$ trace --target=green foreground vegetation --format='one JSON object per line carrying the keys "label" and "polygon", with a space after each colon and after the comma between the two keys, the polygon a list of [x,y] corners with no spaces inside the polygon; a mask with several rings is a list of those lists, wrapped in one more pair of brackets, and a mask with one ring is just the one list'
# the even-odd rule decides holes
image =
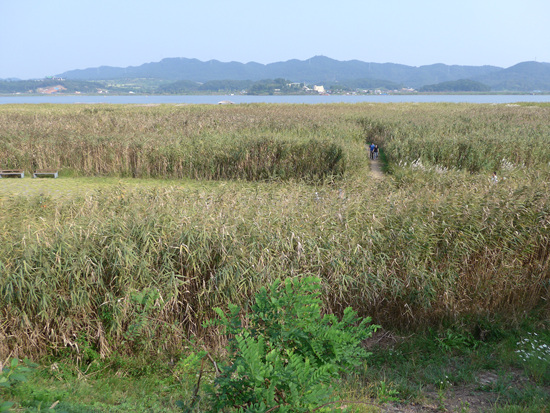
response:
{"label": "green foreground vegetation", "polygon": [[[215,411],[208,394],[224,395],[219,366],[241,366],[240,373],[257,364],[273,362],[273,371],[291,375],[282,354],[301,352],[296,340],[275,345],[273,329],[263,330],[252,322],[259,317],[268,325],[268,315],[300,308],[300,300],[273,310],[258,310],[258,302],[281,300],[272,286],[300,280],[319,280],[319,312],[344,323],[351,307],[360,319],[369,317],[382,328],[371,337],[354,335],[346,347],[353,348],[353,339],[360,340],[371,355],[335,377],[333,366],[344,359],[327,359],[315,374],[331,403],[315,411],[332,411],[346,404],[350,411],[376,412],[397,404],[419,412],[423,408],[458,411],[548,412],[550,381],[550,266],[550,105],[389,104],[267,105],[224,106],[4,105],[0,108],[0,167],[25,169],[60,168],[60,179],[0,179],[0,361],[5,366],[0,379],[0,399],[20,411],[54,410],[59,411]],[[235,353],[233,337],[211,321],[231,312],[234,305],[242,308],[241,354],[261,354],[263,348],[281,349],[255,359]],[[218,411],[313,411],[313,407],[290,408],[292,390],[278,387],[273,396],[278,404],[252,410],[253,401],[224,406]],[[322,321],[301,311],[288,319],[309,321],[296,326],[304,345],[318,342]],[[366,143],[380,145],[385,176],[380,180],[371,175]],[[295,365],[304,373],[316,354],[329,354],[315,343]],[[250,385],[267,398],[275,376]],[[314,382],[304,379],[303,388],[319,389]],[[345,339],[333,331],[334,344]]]}

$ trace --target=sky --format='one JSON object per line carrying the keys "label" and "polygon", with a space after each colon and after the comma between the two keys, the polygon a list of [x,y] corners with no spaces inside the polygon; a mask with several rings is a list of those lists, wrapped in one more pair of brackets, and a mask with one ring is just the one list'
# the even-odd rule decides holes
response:
{"label": "sky", "polygon": [[171,57],[195,58],[204,61],[215,59],[220,61],[255,62],[266,64],[294,59],[304,60],[319,55],[342,61],[351,60],[380,63],[388,62],[416,66],[438,63],[462,65],[509,67],[524,61],[550,62],[550,0],[302,0],[0,0],[0,78],[32,79],[59,74],[69,70],[103,66],[128,67],[157,61]]}

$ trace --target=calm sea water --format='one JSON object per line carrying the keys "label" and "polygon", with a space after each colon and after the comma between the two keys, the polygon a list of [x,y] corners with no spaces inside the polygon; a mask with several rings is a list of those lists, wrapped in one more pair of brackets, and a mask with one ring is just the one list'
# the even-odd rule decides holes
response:
{"label": "calm sea water", "polygon": [[67,96],[0,96],[0,104],[40,104],[44,103],[65,104],[77,104],[82,103],[89,104],[98,103],[121,104],[217,104],[222,101],[229,101],[237,104],[242,103],[273,103],[306,104],[349,103],[372,102],[370,103],[429,102],[474,103],[497,104],[523,102],[550,102],[550,95],[394,95],[352,96],[338,95],[330,96],[210,96],[189,96],[185,95],[163,96],[110,96],[106,95],[96,96],[71,95]]}

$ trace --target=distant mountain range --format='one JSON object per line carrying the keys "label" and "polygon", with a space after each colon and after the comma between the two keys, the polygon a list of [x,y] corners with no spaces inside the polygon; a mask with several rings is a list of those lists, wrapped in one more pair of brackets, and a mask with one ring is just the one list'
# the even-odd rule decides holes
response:
{"label": "distant mountain range", "polygon": [[478,82],[488,86],[494,91],[531,91],[535,90],[550,91],[550,63],[530,62],[523,62],[508,68],[492,66],[468,66],[436,64],[417,67],[391,63],[369,63],[356,60],[340,61],[322,56],[317,56],[303,61],[295,60],[266,64],[255,63],[223,62],[212,60],[204,62],[196,59],[180,58],[167,58],[157,62],[123,68],[105,66],[64,72],[55,76],[67,79],[88,81],[145,78],[160,79],[167,81],[192,81],[201,83],[217,80],[248,80],[253,81],[282,78],[295,82],[332,84],[355,82],[373,84],[377,81],[390,82],[405,87],[420,88],[424,86],[460,80],[469,80]]}

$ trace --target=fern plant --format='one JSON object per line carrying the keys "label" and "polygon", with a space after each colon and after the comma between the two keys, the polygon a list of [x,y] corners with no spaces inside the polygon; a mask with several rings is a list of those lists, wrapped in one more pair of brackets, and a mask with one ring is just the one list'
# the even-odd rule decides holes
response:
{"label": "fern plant", "polygon": [[10,410],[14,404],[13,402],[3,400],[4,395],[12,396],[17,386],[23,382],[26,382],[33,371],[37,366],[37,364],[33,363],[27,359],[21,360],[13,357],[7,366],[3,366],[0,361],[0,412],[6,412]]}
{"label": "fern plant", "polygon": [[229,354],[228,363],[222,367],[209,393],[213,411],[250,412],[310,412],[315,410],[330,411],[338,406],[331,385],[341,371],[357,365],[369,355],[360,345],[361,341],[371,336],[378,326],[370,324],[371,318],[359,319],[351,308],[346,309],[341,320],[331,314],[321,314],[321,287],[319,278],[309,277],[275,282],[269,289],[263,287],[255,297],[255,302],[241,320],[240,307],[231,304],[227,315],[219,308],[215,309],[220,318],[207,324],[220,325],[229,338],[228,350]]}

